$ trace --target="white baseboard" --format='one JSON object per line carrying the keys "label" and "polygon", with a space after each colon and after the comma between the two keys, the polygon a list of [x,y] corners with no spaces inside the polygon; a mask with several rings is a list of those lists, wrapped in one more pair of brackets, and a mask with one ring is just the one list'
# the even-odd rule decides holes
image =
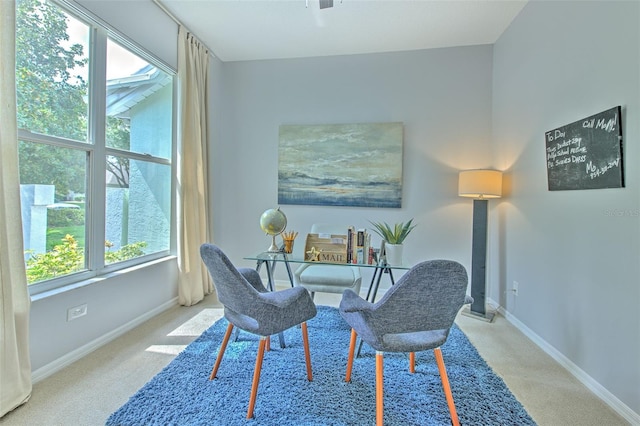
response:
{"label": "white baseboard", "polygon": [[570,360],[555,348],[526,326],[513,315],[497,304],[494,300],[488,299],[487,303],[494,307],[498,305],[497,311],[526,336],[546,353],[559,363],[564,368],[604,402],[613,410],[633,425],[640,425],[640,414],[635,412]]}
{"label": "white baseboard", "polygon": [[32,381],[34,384],[50,376],[108,343],[157,315],[173,307],[178,304],[178,298],[176,297],[127,323],[79,348],[32,372]]}

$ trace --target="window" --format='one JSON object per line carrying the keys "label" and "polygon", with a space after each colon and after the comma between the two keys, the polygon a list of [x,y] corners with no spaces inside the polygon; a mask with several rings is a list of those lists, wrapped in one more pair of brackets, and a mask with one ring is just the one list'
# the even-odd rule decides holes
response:
{"label": "window", "polygon": [[171,219],[171,165],[169,160],[171,156],[172,90],[172,77],[109,38],[107,43],[106,156],[106,172],[105,263],[110,264],[151,252],[168,251]]}
{"label": "window", "polygon": [[173,72],[117,34],[101,26],[82,13],[45,0],[18,0],[16,11],[16,79],[22,219],[28,281],[32,292],[38,292],[167,255],[170,247],[172,210]]}

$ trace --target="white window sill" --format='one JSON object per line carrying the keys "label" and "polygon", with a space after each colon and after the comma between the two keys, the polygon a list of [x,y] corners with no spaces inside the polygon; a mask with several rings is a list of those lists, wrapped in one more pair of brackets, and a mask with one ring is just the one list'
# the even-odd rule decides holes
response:
{"label": "white window sill", "polygon": [[143,269],[165,262],[175,261],[176,257],[175,255],[170,255],[164,257],[140,264],[87,279],[64,285],[59,287],[31,295],[31,300],[32,302],[45,299],[54,296],[70,291],[97,283],[105,280],[111,278]]}

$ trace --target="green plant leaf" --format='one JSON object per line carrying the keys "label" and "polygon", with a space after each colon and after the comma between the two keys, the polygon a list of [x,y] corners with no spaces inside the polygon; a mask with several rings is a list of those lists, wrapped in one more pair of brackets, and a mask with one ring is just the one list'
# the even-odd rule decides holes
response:
{"label": "green plant leaf", "polygon": [[392,226],[385,222],[370,222],[374,227],[373,231],[377,233],[384,241],[390,244],[402,244],[411,231],[418,225],[412,225],[413,218],[405,223],[401,222],[397,223]]}

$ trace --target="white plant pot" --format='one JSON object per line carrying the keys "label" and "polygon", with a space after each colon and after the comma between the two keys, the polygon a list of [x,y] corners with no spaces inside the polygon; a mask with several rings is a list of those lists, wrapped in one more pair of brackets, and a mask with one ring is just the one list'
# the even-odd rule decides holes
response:
{"label": "white plant pot", "polygon": [[403,251],[403,244],[393,244],[385,243],[385,251],[387,264],[391,266],[398,266],[402,265]]}

